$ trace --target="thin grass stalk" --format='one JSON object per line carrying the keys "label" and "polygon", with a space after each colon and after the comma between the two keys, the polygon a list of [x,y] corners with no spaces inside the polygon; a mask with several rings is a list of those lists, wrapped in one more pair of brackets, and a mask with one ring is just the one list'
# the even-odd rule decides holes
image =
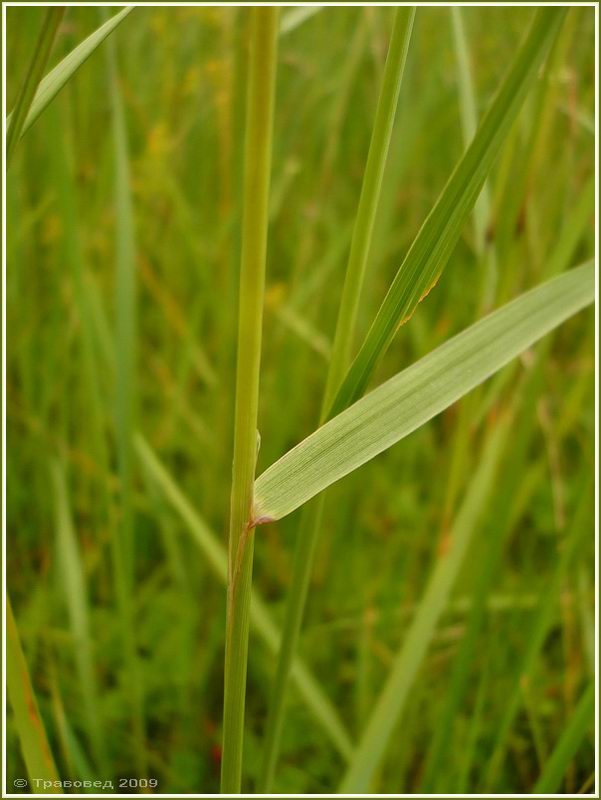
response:
{"label": "thin grass stalk", "polygon": [[252,514],[254,481],[257,451],[257,427],[259,383],[267,240],[279,9],[275,7],[256,7],[251,10],[251,39],[245,144],[242,243],[240,286],[233,471],[231,498],[228,567],[228,584],[224,678],[223,747],[221,778],[221,793],[240,793],[241,783],[246,683],[254,537]]}
{"label": "thin grass stalk", "polygon": [[121,625],[132,718],[134,752],[138,774],[145,775],[147,770],[145,722],[143,692],[138,661],[133,606],[134,528],[132,452],[132,443],[135,415],[136,327],[136,276],[134,224],[125,111],[119,85],[116,46],[111,37],[107,43],[107,62],[112,116],[115,170],[115,225],[116,243],[115,266],[116,301],[116,332],[114,344],[115,382],[115,432],[120,489],[119,524],[111,539],[111,545],[117,600]]}
{"label": "thin grass stalk", "polygon": [[[384,173],[416,9],[404,7],[396,10],[391,37],[374,124],[353,234],[333,346],[320,415],[320,424],[326,421],[329,406],[350,362],[359,300],[363,285]],[[258,787],[260,792],[271,793],[280,745],[286,697],[305,607],[315,550],[324,508],[325,495],[321,495],[303,509],[297,536],[292,578],[289,592],[282,640],[266,728],[262,765]]]}
{"label": "thin grass stalk", "polygon": [[[227,553],[216,534],[208,528],[144,438],[138,434],[135,441],[137,454],[149,478],[182,521],[195,543],[202,552],[210,569],[220,582],[227,585]],[[342,757],[348,760],[352,751],[352,747],[349,736],[336,711],[318,680],[297,657],[292,668],[292,679],[300,696],[315,720],[322,728]],[[280,648],[281,634],[272,619],[266,605],[254,588],[251,595],[250,623],[258,637],[262,639],[270,654],[275,656]]]}
{"label": "thin grass stalk", "polygon": [[11,115],[6,136],[6,165],[10,164],[38,86],[43,76],[58,29],[65,12],[65,7],[51,7],[46,12],[45,19],[36,44],[36,48],[29,66],[27,74],[20,90],[14,110]]}
{"label": "thin grass stalk", "polygon": [[[467,148],[476,135],[478,123],[477,107],[475,94],[472,63],[464,25],[462,7],[452,6],[450,10],[457,65],[457,79],[459,94],[461,118],[464,142]],[[498,277],[498,270],[495,247],[493,241],[489,241],[487,235],[491,212],[490,188],[486,180],[474,207],[474,241],[476,254],[484,271],[482,286],[481,308],[485,312],[493,307]]]}

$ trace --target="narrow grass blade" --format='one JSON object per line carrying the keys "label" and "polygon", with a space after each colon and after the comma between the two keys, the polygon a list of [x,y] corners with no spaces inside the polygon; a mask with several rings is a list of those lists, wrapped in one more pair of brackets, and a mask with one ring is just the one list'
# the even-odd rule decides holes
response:
{"label": "narrow grass blade", "polygon": [[257,480],[255,486],[255,519],[260,522],[278,519],[290,513],[321,491],[406,436],[475,387],[548,332],[592,301],[594,297],[594,264],[590,262],[527,292],[451,339],[422,359],[388,381],[320,428],[265,471]]}
{"label": "narrow grass blade", "polygon": [[[23,136],[63,87],[99,46],[131,12],[134,7],[130,6],[123,9],[108,20],[82,42],[40,81],[23,123],[19,136]],[[7,126],[11,124],[13,115],[17,112],[17,107],[7,118]]]}
{"label": "narrow grass blade", "polygon": [[496,426],[489,438],[479,466],[472,478],[469,489],[450,532],[448,549],[437,560],[426,589],[385,685],[373,710],[340,788],[342,794],[368,792],[373,775],[386,751],[392,733],[401,718],[409,693],[426,653],[466,554],[479,518],[491,492],[499,458],[508,427],[506,419]]}
{"label": "narrow grass blade", "polygon": [[[80,340],[82,385],[86,387],[87,404],[86,429],[80,429],[87,443],[90,456],[104,472],[109,473],[109,456],[105,435],[104,402],[101,390],[103,372],[96,349],[93,302],[88,279],[89,275],[82,233],[82,217],[80,211],[73,155],[74,145],[71,126],[65,120],[65,106],[59,101],[49,110],[46,121],[47,143],[50,154],[48,160],[51,181],[55,192],[56,210],[60,217],[63,234],[61,238],[62,247],[61,254],[73,283],[74,293],[74,305],[77,311],[81,328]],[[104,488],[102,502],[98,499],[97,507],[109,507],[111,502],[109,490]]]}
{"label": "narrow grass blade", "polygon": [[532,620],[526,641],[527,645],[516,661],[513,673],[510,677],[503,713],[496,726],[496,735],[485,780],[488,788],[492,791],[506,750],[507,739],[516,716],[523,702],[523,684],[528,680],[534,664],[546,639],[554,617],[568,569],[575,555],[582,546],[584,536],[587,532],[587,521],[590,517],[591,503],[591,494],[590,486],[586,484],[575,512],[572,523],[563,543],[563,549],[557,563],[553,577],[538,606]]}
{"label": "narrow grass blade", "polygon": [[340,384],[350,361],[359,301],[372,239],[373,230],[398,102],[415,15],[415,8],[403,7],[396,11],[375,119],[352,238],[350,252],[340,304],[330,368],[328,374],[322,412],[322,420]]}
{"label": "narrow grass blade", "polygon": [[[135,400],[137,289],[134,218],[128,147],[128,138],[124,106],[119,84],[116,51],[112,40],[107,48],[108,62],[109,86],[112,108],[115,169],[115,284],[116,318],[115,353],[116,375],[115,386],[116,396],[115,423],[123,515],[124,537],[127,541],[132,537],[131,502],[131,442],[135,412]],[[131,548],[131,542],[125,541],[126,549]]]}
{"label": "narrow grass blade", "polygon": [[6,163],[10,164],[17,144],[25,128],[28,116],[35,100],[35,95],[43,75],[57,31],[65,12],[65,8],[57,7],[52,7],[47,9],[43,25],[36,44],[36,48],[31,61],[24,81],[19,93],[14,110],[7,120],[6,149]]}
{"label": "narrow grass blade", "polygon": [[[473,67],[465,31],[463,9],[459,6],[451,6],[450,11],[457,66],[457,81],[459,93],[461,118],[464,141],[467,147],[476,135],[478,118],[473,76]],[[488,182],[484,181],[480,195],[475,202],[473,214],[474,224],[474,241],[476,253],[481,262],[479,266],[487,271],[483,281],[482,306],[487,311],[492,305],[497,279],[497,266],[496,255],[493,243],[487,241],[487,230],[490,222],[491,206]]]}
{"label": "narrow grass blade", "polygon": [[224,681],[223,750],[221,769],[221,793],[239,793],[241,789],[245,704],[253,556],[253,535],[250,524],[257,449],[257,426],[262,329],[269,215],[269,199],[279,12],[278,7],[258,7],[251,10],[251,31],[244,164],[244,190],[240,279],[233,466],[230,515],[228,566],[228,581]]}
{"label": "narrow grass blade", "polygon": [[309,320],[298,312],[290,305],[282,305],[276,311],[277,316],[280,321],[293,332],[317,354],[321,356],[328,362],[331,354],[331,345],[326,336],[316,329]]}
{"label": "narrow grass blade", "polygon": [[564,774],[581,744],[584,737],[594,723],[595,695],[595,686],[592,682],[584,692],[573,714],[557,744],[553,752],[546,762],[544,769],[533,790],[533,794],[551,794],[559,792]]}
{"label": "narrow grass blade", "polygon": [[[7,692],[15,717],[15,722],[23,756],[32,788],[35,793],[60,793],[59,789],[52,786],[53,782],[58,780],[58,776],[35,695],[31,683],[29,672],[22,648],[9,597],[6,597],[6,650]],[[38,786],[37,780],[41,780],[47,784],[51,784],[51,788]]]}
{"label": "narrow grass blade", "polygon": [[589,224],[591,224],[594,216],[595,202],[595,178],[593,174],[582,188],[578,198],[563,220],[558,239],[552,250],[547,268],[547,275],[551,277],[565,270],[572,258]]}
{"label": "narrow grass blade", "polygon": [[52,656],[49,656],[49,664],[48,677],[52,702],[54,726],[59,740],[65,771],[71,775],[82,780],[94,774],[94,768],[88,759],[81,743],[74,732],[65,708],[57,674],[57,668]]}
{"label": "narrow grass blade", "polygon": [[131,710],[136,763],[141,775],[146,773],[144,690],[140,677],[133,614],[132,589],[134,571],[135,519],[132,496],[133,491],[132,441],[136,408],[136,345],[137,327],[136,320],[137,290],[134,219],[125,110],[119,84],[117,54],[114,40],[110,38],[107,48],[107,67],[112,116],[112,126],[115,172],[114,177],[115,237],[115,272],[116,314],[114,346],[115,382],[115,435],[120,492],[119,497],[120,522],[118,536],[113,536],[111,540],[116,592],[121,624]]}
{"label": "narrow grass blade", "polygon": [[446,683],[446,697],[437,719],[437,724],[430,741],[428,752],[424,760],[424,766],[420,789],[424,793],[436,793],[441,789],[437,781],[447,773],[454,741],[453,727],[469,686],[472,674],[471,669],[475,660],[488,607],[490,587],[494,584],[495,568],[499,566],[507,533],[511,529],[516,511],[515,498],[524,482],[523,477],[527,465],[525,459],[531,440],[535,415],[535,403],[539,395],[540,388],[538,378],[539,373],[538,364],[528,372],[512,399],[511,449],[505,453],[501,470],[504,477],[489,505],[484,523],[487,527],[486,539],[480,550],[480,558],[471,596],[471,606],[465,622],[465,629]]}
{"label": "narrow grass blade", "polygon": [[425,221],[404,260],[349,371],[336,395],[329,417],[335,416],[362,394],[380,357],[389,346],[399,326],[409,319],[419,303],[435,285],[452,252],[489,172],[545,56],[551,43],[558,32],[566,10],[561,8],[540,8],[532,27],[493,103],[483,120],[475,137],[453,173],[432,211]]}
{"label": "narrow grass blade", "polygon": [[[204,555],[214,575],[225,585],[227,581],[227,553],[222,544],[198,514],[167,471],[145,439],[140,434],[135,437],[135,447],[138,458],[151,479],[181,519],[184,525]],[[336,710],[324,693],[320,684],[299,658],[295,658],[292,667],[291,678],[308,709],[341,755],[348,760],[352,750],[351,740]],[[272,619],[268,609],[256,590],[252,591],[250,607],[250,624],[274,656],[280,648],[281,635]]]}
{"label": "narrow grass blade", "polygon": [[316,14],[322,10],[321,6],[310,7],[306,6],[302,7],[294,7],[289,9],[282,17],[279,29],[279,36],[283,37],[290,33]]}
{"label": "narrow grass blade", "polygon": [[[395,15],[358,207],[337,321],[335,337],[322,402],[320,422],[324,421],[326,411],[350,361],[357,314],[381,191],[382,184],[415,15],[415,8],[397,8]],[[297,536],[292,579],[287,602],[282,645],[278,658],[274,686],[267,720],[262,764],[258,789],[266,793],[271,792],[280,745],[287,688],[304,612],[315,550],[321,522],[324,499],[322,495],[304,509]]]}
{"label": "narrow grass blade", "polygon": [[58,462],[53,464],[51,469],[55,496],[57,548],[62,577],[61,583],[64,589],[73,639],[74,655],[80,684],[87,730],[97,767],[100,775],[107,767],[107,763],[95,675],[88,612],[89,605],[84,572],[73,525],[63,470]]}

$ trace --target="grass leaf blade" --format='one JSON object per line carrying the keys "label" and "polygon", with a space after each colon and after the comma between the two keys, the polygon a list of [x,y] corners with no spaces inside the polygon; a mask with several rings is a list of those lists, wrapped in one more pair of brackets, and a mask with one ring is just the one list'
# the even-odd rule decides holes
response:
{"label": "grass leaf blade", "polygon": [[57,548],[61,574],[61,583],[63,587],[72,631],[74,656],[79,679],[88,735],[99,772],[107,768],[107,762],[95,674],[89,618],[89,602],[85,575],[72,518],[63,466],[59,461],[52,463],[51,472],[54,485]]}
{"label": "grass leaf blade", "polygon": [[573,714],[555,748],[546,763],[544,769],[533,790],[533,794],[551,794],[559,791],[563,777],[567,768],[577,751],[588,729],[594,722],[595,688],[592,682],[583,694]]}
{"label": "grass leaf blade", "polygon": [[374,225],[398,102],[415,16],[415,8],[405,7],[396,11],[368,155],[353,232],[350,251],[338,316],[332,354],[322,409],[322,421],[350,363],[357,315],[372,238]]}
{"label": "grass leaf blade", "polygon": [[[52,785],[58,778],[56,769],[35,695],[32,687],[27,664],[23,652],[9,597],[6,597],[6,650],[7,692],[15,717],[16,726],[26,767],[35,793],[48,792],[59,793]],[[48,791],[41,787],[36,791],[36,779],[52,784]]]}
{"label": "grass leaf blade", "polygon": [[[135,8],[131,6],[123,9],[108,20],[76,47],[53,69],[41,80],[21,129],[20,136],[24,135],[69,80],[102,43],[131,12]],[[7,126],[8,126],[16,109],[7,117]]]}
{"label": "grass leaf blade", "polygon": [[137,290],[135,226],[130,167],[128,132],[124,104],[120,86],[116,42],[111,38],[106,49],[107,76],[111,106],[114,165],[115,249],[115,337],[114,341],[115,385],[114,424],[117,468],[120,485],[119,501],[120,517],[118,533],[111,541],[117,603],[119,609],[125,657],[127,667],[136,763],[140,774],[146,772],[146,724],[144,702],[144,689],[137,649],[133,597],[136,516],[133,504],[133,476],[132,437],[136,413],[137,319]]}
{"label": "grass leaf blade", "polygon": [[267,469],[257,480],[255,486],[255,519],[276,520],[290,513],[331,484],[348,474],[416,429],[475,387],[548,332],[594,299],[594,264],[589,262],[525,293],[452,338],[426,356],[379,387],[320,428]]}
{"label": "grass leaf blade", "polygon": [[7,118],[6,125],[7,129],[6,142],[6,159],[8,165],[11,161],[18,141],[26,128],[27,120],[35,101],[36,93],[49,57],[60,24],[65,12],[65,8],[47,8],[43,25],[38,38],[35,51],[26,76],[18,96],[13,113]]}
{"label": "grass leaf blade", "polygon": [[489,172],[554,37],[558,33],[566,9],[545,8],[539,10],[532,27],[493,103],[483,120],[475,137],[451,176],[436,204],[419,231],[402,264],[351,367],[338,391],[328,416],[333,417],[361,395],[379,359],[390,344],[399,326],[411,316],[419,303],[436,283],[452,252]]}

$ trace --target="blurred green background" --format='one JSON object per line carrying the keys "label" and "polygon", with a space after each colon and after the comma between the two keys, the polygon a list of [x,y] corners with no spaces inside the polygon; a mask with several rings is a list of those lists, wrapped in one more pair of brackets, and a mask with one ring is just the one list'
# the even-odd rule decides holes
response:
{"label": "blurred green background", "polygon": [[[219,784],[225,589],[168,490],[139,448],[119,452],[139,432],[217,541],[225,544],[230,486],[247,31],[247,11],[236,8],[136,8],[71,81],[20,143],[7,180],[7,491],[8,587],[40,708],[61,777],[84,778],[157,777],[161,792],[215,792]],[[362,731],[479,460],[484,435],[502,410],[515,403],[515,417],[497,478],[450,602],[420,670],[374,791],[531,791],[594,669],[593,473],[594,459],[593,311],[587,310],[480,389],[341,483],[330,494],[309,595],[301,652],[354,738]],[[292,9],[282,9],[261,387],[259,472],[315,428],[391,25],[392,8],[327,8],[304,20]],[[538,86],[530,94],[488,184],[492,208],[487,232],[500,271],[493,305],[506,301],[548,276],[560,237],[570,239],[566,269],[593,254],[594,86],[594,10],[572,8]],[[464,150],[454,39],[449,8],[418,8],[360,311],[359,332],[364,335],[409,245]],[[483,273],[469,225],[438,285],[398,335],[374,381],[381,382],[481,316]],[[345,764],[293,686],[276,783],[278,792],[334,792]],[[486,109],[533,14],[530,8],[473,8],[462,11],[480,112]],[[254,581],[278,624],[282,621],[298,515],[256,532]],[[260,638],[251,634],[244,769],[251,780],[257,772],[274,659]],[[12,109],[41,25],[43,8],[8,8],[7,13],[7,108]],[[116,102],[124,105],[134,224],[116,210],[116,194],[129,186],[116,169],[110,65],[117,67]],[[50,60],[54,64],[102,22],[98,8],[68,8]],[[564,792],[594,790],[592,728],[566,774]],[[135,286],[116,280],[116,247],[134,235]],[[478,631],[460,693],[449,690],[470,626]],[[25,771],[8,709],[8,786]],[[129,621],[124,616],[114,569],[119,547],[128,569]],[[506,706],[518,703],[493,773],[490,766]],[[519,672],[536,624],[546,614],[544,636],[525,674]],[[456,705],[432,775],[433,742],[454,696]],[[144,737],[135,732],[135,687],[142,707]],[[135,297],[136,314],[119,324],[119,306],[131,310]],[[131,531],[131,549],[123,554],[123,532]],[[545,360],[531,381],[542,346]],[[572,546],[567,565],[559,556]]]}

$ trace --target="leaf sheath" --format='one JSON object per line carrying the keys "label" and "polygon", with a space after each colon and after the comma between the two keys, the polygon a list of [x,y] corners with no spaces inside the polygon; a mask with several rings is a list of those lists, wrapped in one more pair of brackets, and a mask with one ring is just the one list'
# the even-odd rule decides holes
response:
{"label": "leaf sheath", "polygon": [[278,26],[278,7],[259,7],[251,9],[252,19],[246,127],[241,269],[240,278],[237,371],[233,472],[230,515],[223,735],[223,752],[221,776],[222,793],[239,793],[241,784],[243,738],[253,553],[252,499],[256,460],[256,442],[262,326],[267,242],[270,173]]}

